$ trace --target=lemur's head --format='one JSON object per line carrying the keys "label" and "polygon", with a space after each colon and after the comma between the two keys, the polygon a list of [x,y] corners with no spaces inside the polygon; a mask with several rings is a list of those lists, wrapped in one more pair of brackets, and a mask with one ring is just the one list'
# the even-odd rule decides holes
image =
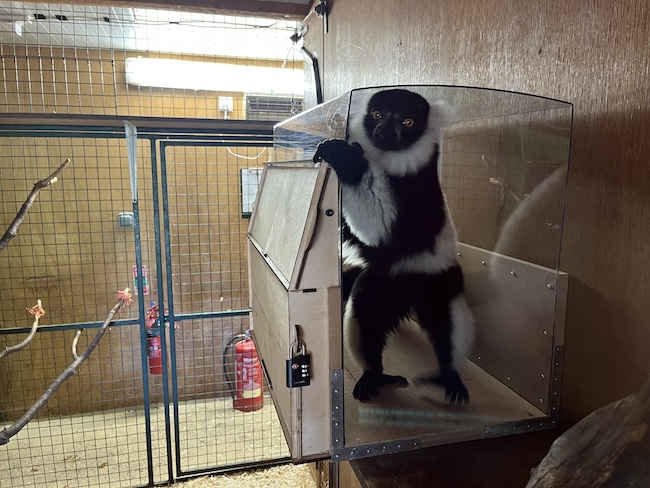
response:
{"label": "lemur's head", "polygon": [[443,106],[438,103],[431,104],[422,96],[406,89],[389,89],[374,93],[366,103],[360,101],[358,110],[351,109],[347,135],[348,143],[358,143],[363,149],[365,158],[375,167],[392,176],[402,176],[415,173],[432,164],[437,165],[439,152],[441,147],[444,118]]}
{"label": "lemur's head", "polygon": [[369,141],[376,147],[384,151],[398,151],[410,148],[424,133],[427,126],[430,106],[426,99],[416,93],[402,89],[391,89],[376,93],[369,100],[363,123]]}

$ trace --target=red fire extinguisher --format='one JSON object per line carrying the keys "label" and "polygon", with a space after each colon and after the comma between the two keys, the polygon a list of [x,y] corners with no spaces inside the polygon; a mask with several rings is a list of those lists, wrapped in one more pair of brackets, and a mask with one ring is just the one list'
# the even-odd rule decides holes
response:
{"label": "red fire extinguisher", "polygon": [[145,324],[147,335],[147,353],[149,365],[149,373],[155,375],[161,375],[163,371],[162,366],[161,332],[161,328],[158,319],[158,307],[155,302],[151,302],[151,306],[145,317]]}
{"label": "red fire extinguisher", "polygon": [[[250,336],[250,331],[247,330],[245,335],[239,335],[232,339],[224,352],[224,368],[225,366],[225,355],[230,346],[235,340],[240,339],[234,346],[235,365],[235,372],[234,391],[230,383],[231,395],[233,399],[233,408],[243,411],[254,411],[263,407],[264,400],[263,393],[263,377],[262,368],[253,341]],[[229,380],[228,376],[226,370],[226,379]]]}

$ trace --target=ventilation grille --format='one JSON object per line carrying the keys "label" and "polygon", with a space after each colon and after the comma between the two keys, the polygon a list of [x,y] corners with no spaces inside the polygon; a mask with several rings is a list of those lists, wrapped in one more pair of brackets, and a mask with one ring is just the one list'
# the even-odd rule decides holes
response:
{"label": "ventilation grille", "polygon": [[281,121],[299,113],[303,110],[304,101],[303,98],[293,97],[284,97],[261,95],[246,95],[246,119],[251,120],[276,121]]}

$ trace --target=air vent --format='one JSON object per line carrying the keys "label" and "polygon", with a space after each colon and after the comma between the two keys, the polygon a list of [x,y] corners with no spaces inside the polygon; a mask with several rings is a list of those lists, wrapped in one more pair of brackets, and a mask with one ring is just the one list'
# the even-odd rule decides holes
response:
{"label": "air vent", "polygon": [[281,121],[299,113],[304,109],[304,102],[302,98],[294,97],[285,97],[262,95],[246,95],[246,118],[250,120]]}

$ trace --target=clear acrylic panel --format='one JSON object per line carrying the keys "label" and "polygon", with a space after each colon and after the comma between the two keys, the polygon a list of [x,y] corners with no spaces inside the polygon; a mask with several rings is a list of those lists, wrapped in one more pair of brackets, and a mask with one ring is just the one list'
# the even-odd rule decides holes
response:
{"label": "clear acrylic panel", "polygon": [[[572,105],[562,101],[520,93],[470,87],[428,85],[400,86],[420,94],[433,104],[441,105],[446,116],[440,178],[459,237],[458,241],[558,270],[560,242],[572,121]],[[365,110],[365,102],[376,92],[389,87],[377,87],[354,90],[276,125],[274,129],[274,161],[283,161],[311,159],[319,143],[328,138],[345,138],[349,117],[357,110]]]}

